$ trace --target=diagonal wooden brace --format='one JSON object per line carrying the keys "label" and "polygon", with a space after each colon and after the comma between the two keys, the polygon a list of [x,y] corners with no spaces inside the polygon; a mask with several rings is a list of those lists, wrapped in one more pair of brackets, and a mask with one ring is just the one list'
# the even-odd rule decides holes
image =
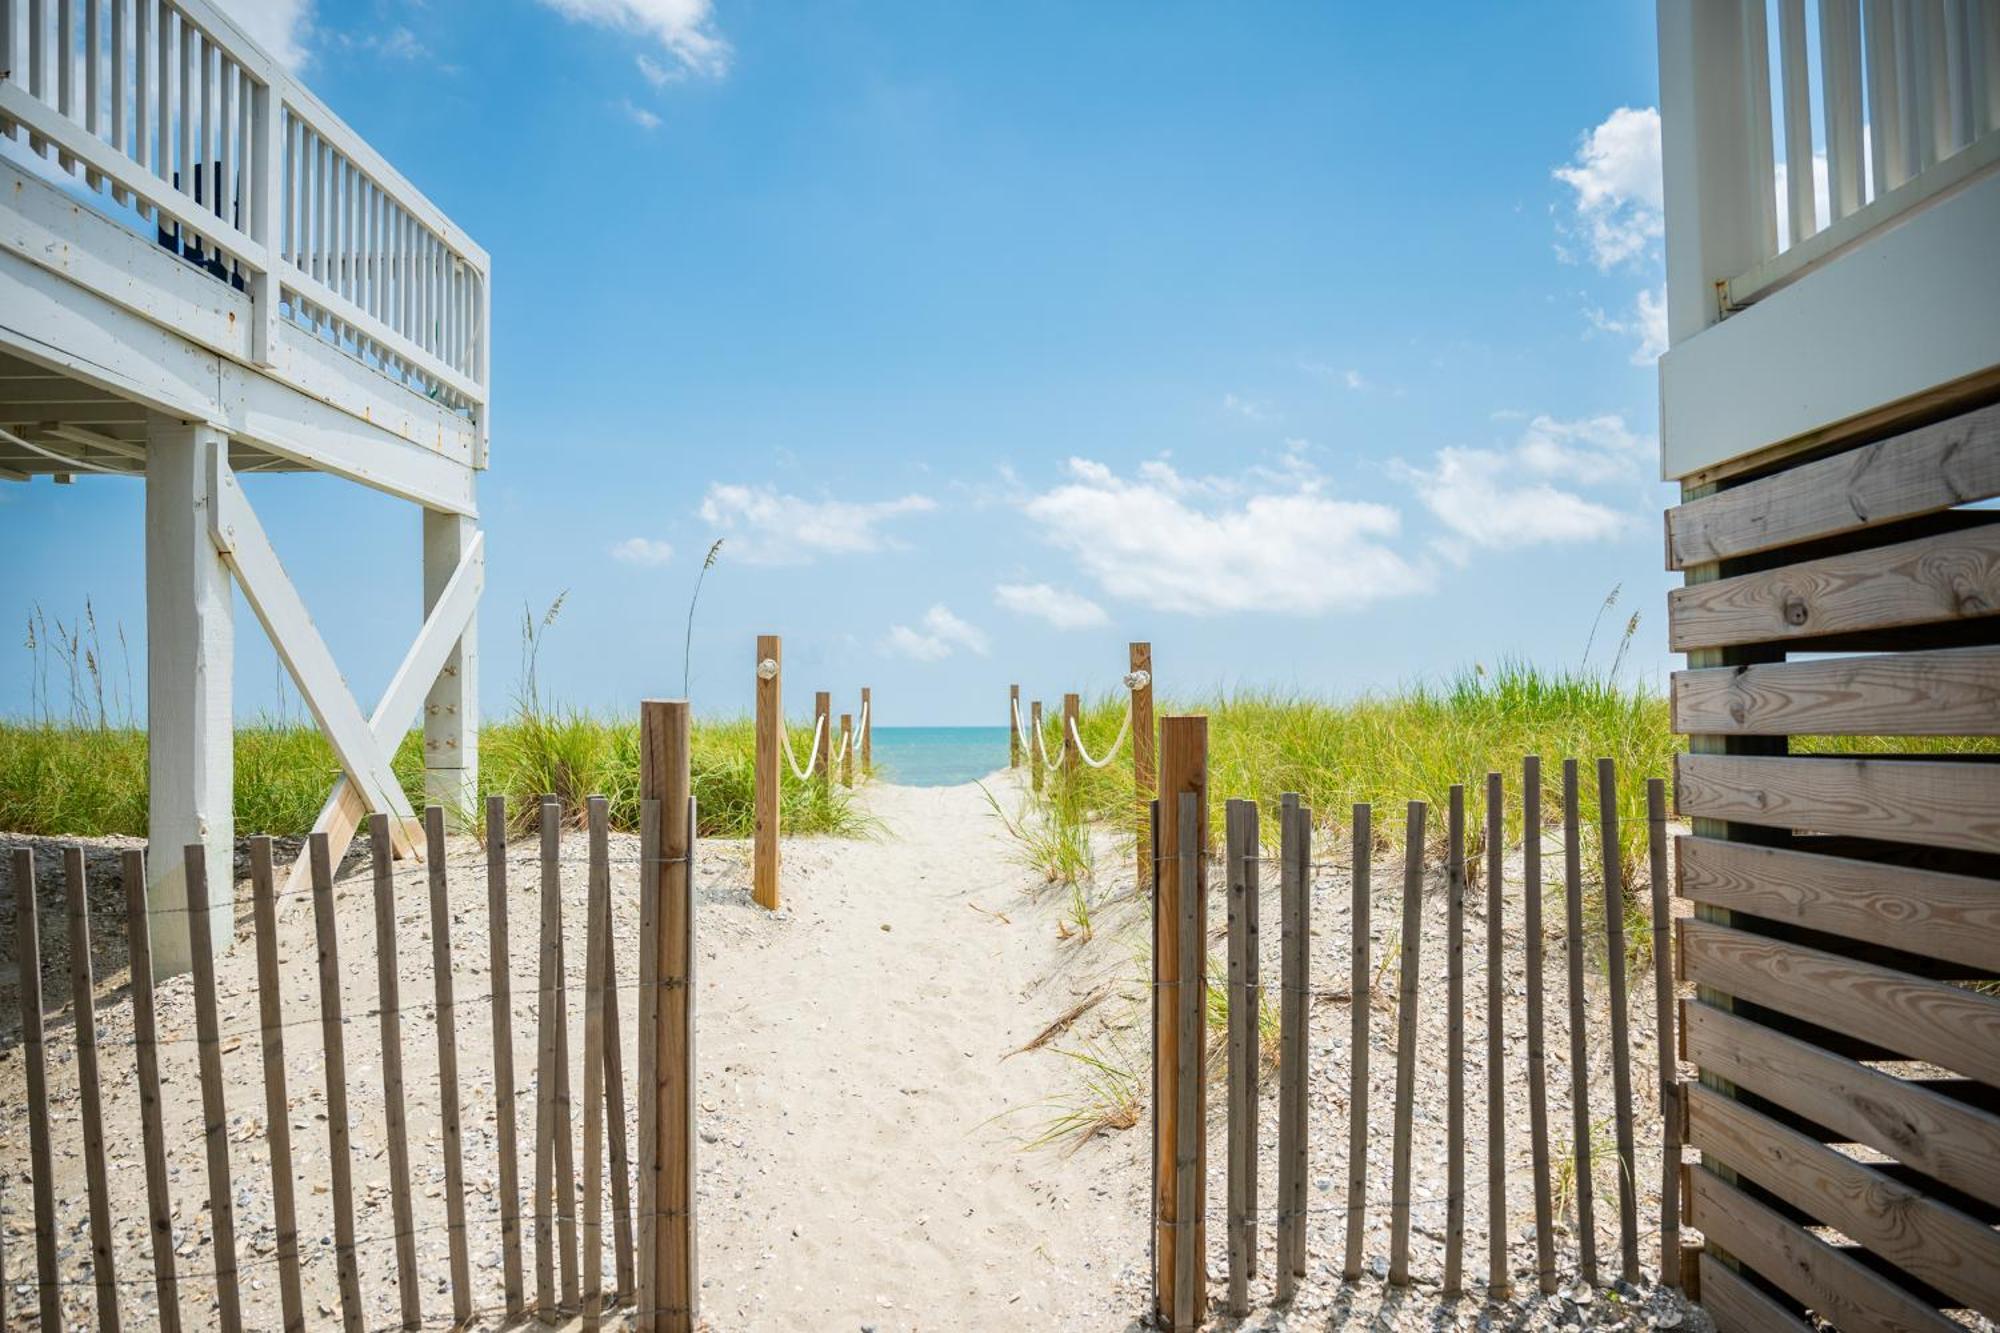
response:
{"label": "diagonal wooden brace", "polygon": [[[442,671],[478,607],[484,579],[483,533],[474,536],[370,718],[368,725],[378,747],[388,753],[415,722],[429,689]],[[311,831],[327,835],[330,856],[336,866],[370,808],[356,784],[345,774],[336,783]],[[308,842],[288,874],[286,890],[303,890],[309,874]]]}

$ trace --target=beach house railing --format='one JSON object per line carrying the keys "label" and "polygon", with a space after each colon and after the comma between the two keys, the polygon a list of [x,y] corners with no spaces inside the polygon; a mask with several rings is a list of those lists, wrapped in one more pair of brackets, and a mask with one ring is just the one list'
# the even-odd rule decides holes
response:
{"label": "beach house railing", "polygon": [[279,320],[290,320],[454,412],[483,422],[488,387],[489,263],[488,255],[323,103],[207,0],[0,0],[0,129],[13,143],[7,151],[88,200],[107,216],[144,233],[222,282],[248,292],[254,305],[250,358],[267,367],[277,359]]}

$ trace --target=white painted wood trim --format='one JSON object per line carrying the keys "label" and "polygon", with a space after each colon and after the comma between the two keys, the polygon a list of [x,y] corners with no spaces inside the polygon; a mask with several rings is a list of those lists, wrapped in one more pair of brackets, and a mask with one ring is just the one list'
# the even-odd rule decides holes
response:
{"label": "white painted wood trim", "polygon": [[1769,448],[2000,366],[2000,174],[1990,175],[1873,235],[1834,262],[1672,347],[1661,360],[1662,476],[1670,481]]}

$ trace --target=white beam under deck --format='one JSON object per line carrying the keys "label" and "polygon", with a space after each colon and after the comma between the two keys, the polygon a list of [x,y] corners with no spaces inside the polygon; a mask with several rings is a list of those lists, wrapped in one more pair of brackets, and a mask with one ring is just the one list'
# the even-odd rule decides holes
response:
{"label": "white beam under deck", "polygon": [[211,943],[221,953],[233,942],[233,894],[222,887],[234,884],[233,761],[233,595],[230,572],[209,536],[206,515],[215,498],[211,489],[227,439],[212,426],[158,420],[148,433],[146,535],[149,822],[148,901],[151,909],[154,970],[160,978],[182,973],[192,965],[183,848],[197,843],[205,847],[211,909]]}

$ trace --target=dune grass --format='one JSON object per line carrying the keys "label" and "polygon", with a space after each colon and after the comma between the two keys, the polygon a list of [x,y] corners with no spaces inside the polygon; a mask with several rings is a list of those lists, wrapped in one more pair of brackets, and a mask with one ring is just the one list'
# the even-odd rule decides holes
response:
{"label": "dune grass", "polygon": [[[0,830],[46,836],[144,835],[147,816],[147,737],[136,727],[45,721],[0,721]],[[508,798],[518,832],[527,830],[542,793],[556,794],[569,821],[581,825],[584,799],[593,794],[610,798],[613,828],[634,831],[638,818],[638,722],[561,709],[541,709],[489,724],[481,730],[481,788]],[[274,722],[243,727],[235,735],[234,817],[240,834],[302,835],[309,830],[339,771],[331,749],[311,724]],[[698,721],[693,729],[692,774],[701,832],[712,837],[748,837],[752,828],[753,725],[747,720]],[[847,791],[834,784],[802,783],[786,772],[782,789],[782,816],[787,833],[858,836],[871,828]],[[393,767],[413,805],[424,804],[421,734],[413,732],[398,747]],[[452,811],[468,827],[477,827],[475,812]]]}

